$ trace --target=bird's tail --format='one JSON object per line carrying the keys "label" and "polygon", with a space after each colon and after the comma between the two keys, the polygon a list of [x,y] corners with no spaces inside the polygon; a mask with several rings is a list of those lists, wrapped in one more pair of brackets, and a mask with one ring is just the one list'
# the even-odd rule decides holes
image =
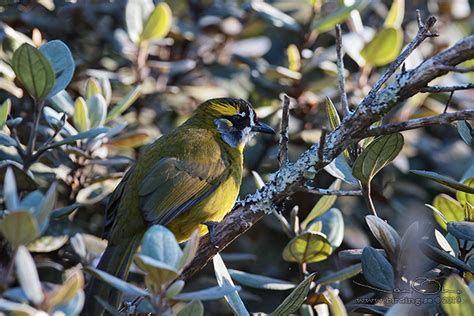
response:
{"label": "bird's tail", "polygon": [[[117,244],[109,244],[101,258],[97,268],[121,279],[126,280],[132,260],[134,254],[140,242],[142,236],[138,235],[130,239],[126,242]],[[122,298],[122,293],[112,287],[106,283],[94,277],[92,277],[88,283],[86,289],[86,294],[85,305],[81,315],[86,316],[99,316],[107,314],[102,305],[97,301],[96,297],[98,297],[110,305],[115,308],[119,308]]]}

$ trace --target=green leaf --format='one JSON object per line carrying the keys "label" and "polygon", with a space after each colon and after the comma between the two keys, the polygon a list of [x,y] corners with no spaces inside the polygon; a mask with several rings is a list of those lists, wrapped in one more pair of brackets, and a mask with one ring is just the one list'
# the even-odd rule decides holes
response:
{"label": "green leaf", "polygon": [[322,277],[317,280],[316,283],[320,285],[326,285],[342,281],[351,278],[356,275],[359,274],[362,270],[362,265],[359,263],[347,267],[340,270],[339,271],[326,274]]}
{"label": "green leaf", "polygon": [[204,315],[204,308],[202,303],[198,300],[192,300],[192,301],[183,307],[177,314],[177,316],[200,316]]}
{"label": "green leaf", "polygon": [[0,129],[2,128],[6,121],[11,110],[11,102],[10,98],[7,98],[0,106]]}
{"label": "green leaf", "polygon": [[97,94],[87,99],[87,103],[89,115],[90,127],[94,128],[103,126],[105,122],[106,118],[107,110],[107,103],[102,95]]}
{"label": "green leaf", "polygon": [[287,290],[292,289],[296,287],[296,285],[290,282],[278,279],[260,275],[245,272],[231,269],[229,269],[230,276],[235,280],[243,285],[248,286],[254,288],[272,290]]}
{"label": "green leaf", "polygon": [[88,130],[90,127],[90,123],[87,104],[85,100],[81,97],[78,97],[75,102],[74,105],[74,110],[73,119],[74,125],[77,129],[78,131],[82,132]]}
{"label": "green leaf", "polygon": [[367,62],[375,66],[383,66],[391,62],[397,58],[399,54],[403,44],[403,34],[402,30],[397,28],[391,27],[386,27],[381,30],[375,35],[371,41],[367,43],[361,51],[360,54]]}
{"label": "green leaf", "polygon": [[158,40],[164,38],[169,32],[171,28],[172,22],[172,13],[170,7],[164,2],[160,2],[155,8],[145,23],[143,31],[140,36],[140,44],[144,41],[153,40]]}
{"label": "green leaf", "polygon": [[16,275],[19,283],[23,291],[30,301],[36,305],[42,303],[45,297],[44,296],[36,267],[32,256],[28,251],[26,247],[20,245],[17,250],[15,257],[15,261]]}
{"label": "green leaf", "polygon": [[174,297],[177,300],[186,300],[184,301],[193,300],[213,300],[220,299],[236,291],[240,291],[240,287],[227,286],[221,287],[217,286],[193,292],[181,293]]}
{"label": "green leaf", "polygon": [[[464,220],[464,211],[460,203],[456,200],[449,196],[445,194],[438,194],[433,201],[433,205],[435,209],[439,211],[447,222],[456,221],[460,221]],[[435,219],[440,225],[443,229],[447,230],[447,224],[440,215],[434,212]]]}
{"label": "green leaf", "polygon": [[50,216],[51,219],[57,219],[61,218],[70,214],[81,206],[79,203],[75,203],[71,205],[70,205],[60,208],[53,210]]}
{"label": "green leaf", "polygon": [[474,241],[474,222],[462,221],[459,221],[455,222],[448,222],[447,227],[448,232],[454,236],[459,239],[470,241]]}
{"label": "green leaf", "polygon": [[448,316],[470,316],[474,310],[474,297],[467,286],[461,278],[457,275],[453,274],[448,277],[443,285],[443,289],[441,295],[441,304],[443,309]]}
{"label": "green leaf", "polygon": [[162,287],[169,285],[168,284],[172,281],[176,279],[179,275],[178,271],[175,267],[154,259],[152,257],[142,254],[138,254],[134,256],[134,261],[137,266],[147,274],[147,278],[153,282],[153,285],[157,288],[151,289],[156,295]]}
{"label": "green leaf", "polygon": [[28,250],[31,252],[37,252],[46,253],[58,250],[60,248],[65,245],[69,238],[65,235],[61,236],[44,236],[37,239],[27,245]]}
{"label": "green leaf", "polygon": [[313,273],[300,283],[290,294],[270,315],[277,316],[285,316],[294,313],[303,304],[310,289],[311,284],[316,274],[317,273]]}
{"label": "green leaf", "polygon": [[372,179],[379,171],[393,160],[398,155],[402,148],[404,143],[403,136],[399,133],[383,136],[377,138],[366,147],[356,160],[353,167],[353,175],[363,183],[363,184],[368,185]]}
{"label": "green leaf", "polygon": [[398,248],[400,244],[400,236],[390,225],[380,218],[376,216],[372,215],[366,216],[366,221],[371,231],[375,237],[387,252],[390,258],[394,258]]}
{"label": "green leaf", "polygon": [[122,280],[116,277],[105,272],[91,267],[86,267],[85,270],[95,277],[103,281],[122,292],[129,295],[136,296],[149,296],[149,293],[146,291]]}
{"label": "green leaf", "polygon": [[[234,287],[234,284],[230,275],[219,253],[214,256],[213,261],[214,269],[217,281],[220,287],[230,287],[228,286]],[[235,314],[240,316],[243,315],[250,315],[245,306],[238,293],[236,289],[235,291],[227,295],[225,295],[225,299]]]}
{"label": "green leaf", "polygon": [[335,290],[330,287],[329,286],[327,290],[329,297],[330,302],[331,304],[329,306],[331,311],[331,315],[336,316],[347,316],[347,312],[345,307],[344,304]]}
{"label": "green leaf", "polygon": [[252,1],[249,6],[256,12],[264,19],[272,23],[274,26],[279,28],[282,27],[292,30],[296,32],[300,31],[301,27],[297,21],[290,16],[286,14],[269,4],[265,2],[261,1]]}
{"label": "green leaf", "polygon": [[350,17],[351,12],[354,10],[362,11],[366,6],[370,2],[366,0],[356,0],[352,5],[348,6],[342,6],[338,7],[335,11],[319,19],[316,19],[313,25],[313,29],[321,33],[326,32],[330,30],[333,30],[336,25],[341,23]]}
{"label": "green leaf", "polygon": [[301,64],[301,60],[299,51],[296,45],[292,44],[290,44],[287,49],[288,63],[288,68],[292,71],[298,72],[300,70]]}
{"label": "green leaf", "polygon": [[32,316],[41,315],[41,311],[37,310],[30,306],[26,304],[13,302],[0,298],[0,310],[9,312],[14,316]]}
{"label": "green leaf", "polygon": [[470,124],[466,121],[465,120],[461,120],[456,123],[457,129],[459,134],[466,144],[471,145],[473,142],[472,132],[472,128]]}
{"label": "green leaf", "polygon": [[[461,191],[457,191],[456,193],[456,197],[459,202],[463,205],[465,205],[468,203],[474,206],[474,193],[469,194],[465,192]],[[463,181],[463,185],[464,185],[473,189],[474,189],[474,176]]]}
{"label": "green leaf", "polygon": [[384,27],[387,27],[400,28],[402,24],[404,16],[405,6],[405,0],[394,0],[391,6],[388,14],[386,18],[384,23]]}
{"label": "green leaf", "polygon": [[141,86],[137,86],[129,92],[111,109],[107,115],[106,120],[107,123],[120,115],[124,112],[137,100],[141,93]]}
{"label": "green leaf", "polygon": [[316,262],[324,260],[332,253],[332,249],[331,245],[323,234],[307,232],[295,237],[288,243],[283,251],[283,259],[288,262],[309,263]]}
{"label": "green leaf", "polygon": [[86,87],[85,91],[86,95],[86,99],[88,99],[88,100],[94,96],[101,95],[102,97],[102,90],[100,85],[98,81],[94,78],[89,78],[86,83]]}
{"label": "green leaf", "polygon": [[383,290],[392,291],[394,287],[394,277],[395,277],[393,269],[391,265],[384,255],[380,253],[375,249],[371,247],[367,247],[363,249],[362,258],[362,270],[365,278],[371,285]]}
{"label": "green leaf", "polygon": [[46,58],[50,63],[52,67],[55,74],[55,81],[54,85],[52,89],[48,95],[48,98],[55,95],[64,89],[68,86],[72,78],[74,73],[75,67],[74,61],[71,53],[67,45],[59,40],[53,40],[41,46],[39,50]]}
{"label": "green leaf", "polygon": [[32,213],[28,210],[16,210],[16,211],[8,213],[4,218],[0,219],[0,232],[8,241],[14,249],[20,245],[25,245],[36,239],[38,235],[38,229],[37,224],[33,217]]}
{"label": "green leaf", "polygon": [[71,300],[80,292],[81,292],[84,285],[84,276],[82,271],[78,268],[73,268],[68,271],[66,279],[62,285],[56,287],[53,291],[49,292],[46,308],[47,310],[51,310],[57,306],[63,304],[65,304]]}
{"label": "green leaf", "polygon": [[329,97],[326,97],[326,112],[327,112],[331,128],[331,130],[334,130],[340,125],[341,121],[339,115],[335,106],[332,101]]}
{"label": "green leaf", "polygon": [[45,99],[52,89],[55,82],[55,78],[53,68],[49,62],[38,49],[26,43],[25,43],[13,53],[12,62],[13,69],[16,75],[30,95],[35,101],[37,101]]}
{"label": "green leaf", "polygon": [[[24,171],[22,165],[17,162],[12,160],[5,159],[0,161],[0,182],[5,182],[5,177],[8,169],[11,168],[13,172],[16,184],[19,190],[32,191],[37,188],[37,184],[34,179],[33,173],[30,171]],[[7,182],[12,183],[10,180]]]}
{"label": "green leaf", "polygon": [[174,268],[176,268],[183,254],[181,249],[178,244],[175,237],[172,232],[162,225],[154,225],[149,228],[142,239],[141,254],[148,256],[156,260],[166,264]]}
{"label": "green leaf", "polygon": [[[337,199],[337,195],[323,195],[314,206],[310,212],[302,223],[302,228],[305,229],[310,222],[314,219],[322,215],[330,209]],[[329,190],[339,190],[341,182],[337,180],[330,185]]]}
{"label": "green leaf", "polygon": [[466,193],[474,194],[474,187],[471,187],[463,184],[451,178],[431,171],[415,170],[410,170],[410,172],[437,182],[443,185],[459,191],[468,192]]}

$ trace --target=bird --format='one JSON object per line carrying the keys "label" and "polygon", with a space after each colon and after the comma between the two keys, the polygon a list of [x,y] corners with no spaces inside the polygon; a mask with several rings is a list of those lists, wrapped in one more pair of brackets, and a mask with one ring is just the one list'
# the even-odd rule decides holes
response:
{"label": "bird", "polygon": [[[188,120],[168,134],[159,138],[145,148],[143,153],[126,173],[110,197],[106,209],[103,238],[108,239],[108,244],[99,262],[97,268],[121,279],[126,279],[133,257],[147,228],[157,224],[166,226],[175,235],[177,242],[183,242],[189,239],[194,231],[198,230],[200,236],[209,232],[212,238],[212,223],[221,221],[232,209],[238,196],[242,179],[244,147],[256,133],[276,134],[272,127],[258,120],[255,110],[249,102],[236,98],[214,98],[201,103]],[[86,287],[86,302],[82,315],[103,315],[105,311],[95,298],[98,297],[117,309],[121,302],[121,294],[102,281],[92,278]]]}

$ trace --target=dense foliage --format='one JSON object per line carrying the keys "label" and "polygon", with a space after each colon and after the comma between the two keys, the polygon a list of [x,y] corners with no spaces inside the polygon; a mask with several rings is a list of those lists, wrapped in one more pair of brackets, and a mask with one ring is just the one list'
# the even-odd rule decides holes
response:
{"label": "dense foliage", "polygon": [[[199,241],[197,235],[181,247],[167,228],[153,225],[145,235],[129,280],[121,280],[93,268],[107,241],[100,239],[107,199],[144,145],[182,123],[202,101],[215,97],[231,96],[247,99],[254,105],[260,118],[278,129],[282,116],[281,93],[292,98],[289,121],[289,161],[294,161],[309,146],[320,141],[321,136],[338,127],[344,115],[337,77],[335,26],[341,23],[347,95],[350,108],[357,106],[389,63],[394,61],[419,28],[415,9],[420,9],[423,16],[437,15],[439,37],[430,38],[406,60],[403,68],[407,70],[473,32],[474,21],[468,1],[321,1],[317,0],[233,1],[79,1],[75,2],[44,0],[35,2],[0,4],[0,281],[0,311],[20,315],[53,314],[78,315],[83,307],[86,278],[97,277],[126,293],[123,313],[148,312],[190,315],[261,312],[285,315],[292,313],[344,315],[351,311],[393,315],[414,312],[466,315],[474,313],[474,166],[471,123],[464,121],[362,139],[348,149],[317,175],[309,167],[304,191],[295,193],[214,259],[213,264],[186,281],[178,278],[195,257]],[[382,118],[380,124],[472,108],[473,90],[463,90],[452,93],[419,93]],[[278,168],[279,137],[254,137],[245,152],[245,173],[240,197],[256,191]],[[469,72],[452,72],[438,79],[437,85],[452,86],[473,82],[474,76]],[[118,314],[105,302],[100,302],[112,313]]]}

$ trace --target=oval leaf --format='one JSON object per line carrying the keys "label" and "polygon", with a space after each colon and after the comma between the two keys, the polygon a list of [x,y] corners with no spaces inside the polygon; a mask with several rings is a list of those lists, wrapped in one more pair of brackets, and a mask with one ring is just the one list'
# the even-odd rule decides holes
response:
{"label": "oval leaf", "polygon": [[383,66],[391,62],[397,58],[399,54],[403,44],[403,33],[400,29],[392,27],[386,27],[379,31],[370,42],[365,45],[360,54],[367,62],[376,66]]}
{"label": "oval leaf", "polygon": [[23,246],[19,246],[16,253],[15,260],[16,273],[18,281],[23,291],[30,301],[37,305],[43,302],[44,296],[38,274],[33,258],[26,248]]}
{"label": "oval leaf", "polygon": [[262,289],[273,290],[287,290],[292,289],[296,287],[296,285],[290,282],[260,275],[253,274],[237,270],[229,269],[230,276],[235,280],[243,285],[249,286],[249,287]]}
{"label": "oval leaf", "polygon": [[75,67],[74,61],[71,53],[67,45],[59,40],[53,40],[41,46],[39,50],[47,58],[51,65],[53,69],[55,76],[55,81],[54,85],[52,89],[48,95],[48,98],[55,95],[68,86],[72,78],[74,73]]}
{"label": "oval leaf", "polygon": [[331,245],[323,234],[307,232],[294,238],[288,243],[283,251],[283,260],[290,262],[307,263],[316,262],[324,260],[332,253],[332,249]]}
{"label": "oval leaf", "polygon": [[90,267],[86,267],[86,271],[93,275],[95,277],[103,281],[122,292],[125,294],[136,296],[148,296],[149,294],[148,292],[124,281],[103,271]]}
{"label": "oval leaf", "polygon": [[90,127],[95,128],[93,127],[98,127],[102,126],[105,122],[107,110],[107,105],[105,100],[103,96],[101,95],[95,95],[90,98],[87,101],[88,108],[89,114]]}
{"label": "oval leaf", "polygon": [[106,120],[106,122],[112,120],[123,113],[124,112],[137,100],[140,95],[141,91],[141,86],[137,86],[129,92],[111,109],[107,115]]}
{"label": "oval leaf", "polygon": [[0,129],[2,128],[6,121],[10,113],[11,107],[11,101],[8,97],[0,106]]}
{"label": "oval leaf", "polygon": [[371,231],[375,237],[384,248],[387,252],[391,258],[394,258],[400,243],[400,237],[398,233],[387,223],[378,217],[373,215],[366,216],[366,221]]}
{"label": "oval leaf", "polygon": [[[433,205],[442,215],[447,222],[456,221],[460,221],[464,220],[464,212],[462,207],[460,203],[451,197],[445,194],[438,194],[433,201]],[[447,227],[446,223],[440,215],[434,212],[436,220],[441,225],[439,226],[443,227],[446,231]]]}
{"label": "oval leaf", "polygon": [[148,18],[146,22],[142,33],[140,37],[140,42],[151,40],[158,40],[164,38],[169,32],[171,27],[172,21],[172,13],[170,8],[167,3],[161,1],[155,8],[151,14]]}
{"label": "oval leaf", "polygon": [[410,172],[437,182],[441,184],[456,190],[466,192],[472,194],[474,194],[474,187],[471,187],[457,181],[449,177],[442,175],[436,173],[431,171],[417,170],[410,170]]}
{"label": "oval leaf", "polygon": [[[302,229],[306,228],[309,223],[314,219],[322,215],[330,209],[335,202],[338,196],[334,195],[323,195],[314,206],[310,212],[302,223]],[[337,179],[329,188],[329,190],[338,190],[340,187],[341,182]]]}
{"label": "oval leaf", "polygon": [[447,227],[448,232],[454,236],[459,239],[470,241],[474,241],[474,222],[460,221],[456,222],[448,222]]}
{"label": "oval leaf", "polygon": [[386,257],[371,247],[367,247],[363,249],[362,258],[362,270],[365,278],[371,285],[383,290],[392,291],[394,287],[394,272],[392,267]]}
{"label": "oval leaf", "polygon": [[192,300],[192,301],[183,307],[177,314],[177,316],[200,316],[204,315],[204,308],[202,303],[198,300]]}
{"label": "oval leaf", "polygon": [[37,238],[38,234],[38,229],[37,224],[33,217],[32,213],[28,210],[16,210],[15,212],[11,212],[1,219],[0,220],[0,232],[8,241],[14,249],[20,245],[24,245],[28,244]]}
{"label": "oval leaf", "polygon": [[73,119],[74,125],[77,129],[78,131],[82,132],[88,130],[90,127],[90,123],[88,109],[86,102],[82,97],[78,97],[75,102],[74,105],[74,110]]}
{"label": "oval leaf", "polygon": [[356,275],[362,272],[362,265],[359,263],[347,267],[336,272],[330,273],[325,275],[317,280],[316,283],[320,285],[326,285],[342,281],[351,278]]}
{"label": "oval leaf", "polygon": [[474,310],[474,297],[467,286],[461,278],[457,275],[452,275],[448,277],[443,285],[443,289],[441,295],[442,300],[441,301],[442,309],[446,312],[448,316],[466,315],[471,315]]}
{"label": "oval leaf", "polygon": [[142,240],[141,247],[141,254],[148,256],[156,260],[164,263],[172,267],[177,267],[177,266],[182,255],[182,251],[177,242],[175,237],[172,232],[165,227],[160,225],[154,225],[148,229],[144,236]]}
{"label": "oval leaf", "polygon": [[26,43],[14,52],[12,59],[12,65],[16,75],[30,95],[35,101],[37,101],[45,99],[52,89],[55,82],[55,77],[53,69],[49,62],[38,49]]}
{"label": "oval leaf", "polygon": [[[463,205],[465,205],[468,203],[474,206],[474,193],[471,193],[471,194],[461,191],[457,191],[456,193],[456,197],[459,202]],[[463,181],[463,185],[474,189],[474,176]]]}
{"label": "oval leaf", "polygon": [[377,138],[366,147],[356,160],[353,167],[353,175],[364,184],[368,184],[371,180],[379,171],[393,160],[398,155],[402,148],[404,143],[403,136],[399,133],[383,136]]}

